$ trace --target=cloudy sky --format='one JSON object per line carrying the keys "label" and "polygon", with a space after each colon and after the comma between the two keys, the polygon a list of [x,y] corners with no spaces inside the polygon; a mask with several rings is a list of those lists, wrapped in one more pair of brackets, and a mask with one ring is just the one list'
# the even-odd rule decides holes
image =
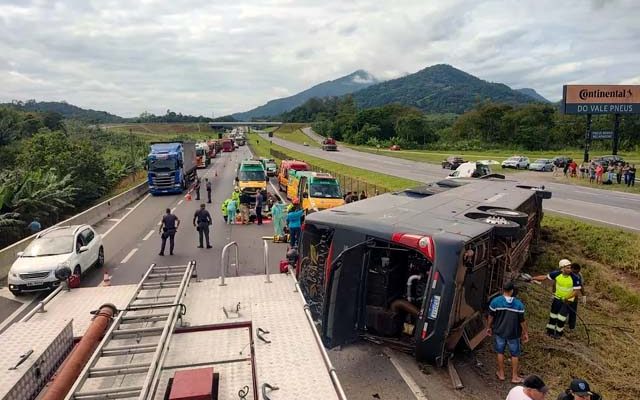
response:
{"label": "cloudy sky", "polygon": [[381,79],[393,78],[439,63],[447,63],[486,80],[505,83],[515,88],[532,87],[551,100],[560,99],[562,84],[575,82],[640,84],[640,0],[489,1],[467,0],[265,0],[67,0],[0,0],[0,101],[35,99],[53,101],[63,100],[84,107],[104,110],[124,116],[135,116],[144,111],[162,114],[168,109],[183,113],[221,116],[233,112],[244,111],[276,98],[294,94],[324,80],[334,79],[362,68]]}

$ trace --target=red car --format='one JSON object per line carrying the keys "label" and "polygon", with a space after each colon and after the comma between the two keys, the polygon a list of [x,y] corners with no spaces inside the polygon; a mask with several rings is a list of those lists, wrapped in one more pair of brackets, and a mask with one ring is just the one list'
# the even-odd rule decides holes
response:
{"label": "red car", "polygon": [[394,151],[398,151],[400,150],[400,146],[398,145],[392,145],[390,148],[390,150]]}

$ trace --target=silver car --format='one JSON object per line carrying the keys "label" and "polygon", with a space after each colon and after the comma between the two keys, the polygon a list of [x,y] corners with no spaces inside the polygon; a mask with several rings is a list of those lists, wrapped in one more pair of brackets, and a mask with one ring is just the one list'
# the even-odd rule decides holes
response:
{"label": "silver car", "polygon": [[528,168],[530,163],[528,157],[518,156],[513,156],[502,162],[501,166],[504,168],[527,169]]}
{"label": "silver car", "polygon": [[554,166],[553,160],[549,159],[536,159],[534,162],[529,165],[529,170],[536,171],[541,171],[543,172],[552,171]]}

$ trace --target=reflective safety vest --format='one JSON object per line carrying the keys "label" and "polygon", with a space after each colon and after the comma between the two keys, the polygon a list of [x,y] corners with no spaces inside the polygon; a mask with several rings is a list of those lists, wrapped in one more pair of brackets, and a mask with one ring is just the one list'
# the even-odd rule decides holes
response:
{"label": "reflective safety vest", "polygon": [[228,214],[228,209],[227,211],[228,205],[232,200],[231,199],[227,199],[222,203],[221,208],[221,209],[223,216],[227,216]]}
{"label": "reflective safety vest", "polygon": [[555,291],[554,296],[561,300],[574,300],[573,294],[574,290],[578,290],[581,289],[581,285],[580,278],[576,275],[572,273],[568,275],[563,275],[561,271],[557,270],[549,273],[547,277],[551,280],[555,282]]}

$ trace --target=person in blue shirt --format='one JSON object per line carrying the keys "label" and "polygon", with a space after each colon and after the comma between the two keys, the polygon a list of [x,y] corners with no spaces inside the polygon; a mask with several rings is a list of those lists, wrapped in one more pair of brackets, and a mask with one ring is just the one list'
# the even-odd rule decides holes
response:
{"label": "person in blue shirt", "polygon": [[497,364],[498,368],[496,375],[500,381],[505,379],[504,362],[504,354],[507,346],[511,357],[512,373],[511,383],[522,383],[522,378],[518,375],[519,357],[521,353],[521,338],[523,344],[529,340],[527,323],[524,316],[525,312],[524,303],[514,296],[515,287],[513,282],[507,282],[503,287],[503,294],[494,298],[490,303],[487,334],[493,336],[495,350],[497,354]]}
{"label": "person in blue shirt", "polygon": [[299,200],[296,198],[293,202],[293,209],[287,213],[287,225],[289,229],[290,237],[290,248],[297,247],[301,231],[302,218],[304,214],[304,210],[300,208]]}
{"label": "person in blue shirt", "polygon": [[32,234],[34,234],[38,232],[43,228],[38,220],[38,218],[34,218],[34,219],[28,226],[28,228]]}

